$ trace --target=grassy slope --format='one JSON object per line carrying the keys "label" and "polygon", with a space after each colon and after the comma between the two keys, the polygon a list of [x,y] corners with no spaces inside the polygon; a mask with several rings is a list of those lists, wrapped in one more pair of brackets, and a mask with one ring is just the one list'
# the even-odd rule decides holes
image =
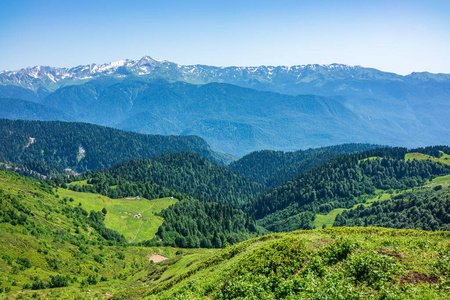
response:
{"label": "grassy slope", "polygon": [[[107,211],[105,222],[106,227],[115,230],[123,235],[130,242],[138,242],[152,239],[155,235],[159,227],[163,222],[163,218],[153,215],[177,202],[177,199],[164,198],[160,199],[149,200],[142,198],[138,200],[120,199],[113,199],[99,194],[83,193],[59,188],[58,193],[61,198],[73,198],[76,200],[70,203],[75,206],[81,203],[81,207],[87,211],[100,211],[105,207]],[[134,218],[139,212],[143,218]]]}
{"label": "grassy slope", "polygon": [[413,230],[399,230],[376,228],[332,228],[332,229],[273,234],[244,242],[227,248],[184,273],[158,285],[131,289],[117,295],[117,299],[233,299],[241,297],[248,299],[381,299],[385,297],[389,299],[448,299],[450,295],[450,283],[449,279],[450,259],[448,255],[450,238],[450,232],[429,232]]}
{"label": "grassy slope", "polygon": [[427,159],[431,160],[435,162],[439,162],[445,164],[449,164],[450,166],[450,155],[443,153],[445,152],[439,151],[442,155],[440,158],[435,157],[428,155],[420,153],[407,153],[405,157],[405,160],[427,160]]}
{"label": "grassy slope", "polygon": [[[11,288],[10,293],[0,293],[0,298],[16,298],[12,296],[22,294],[26,298],[30,298],[36,293],[36,298],[49,299],[74,298],[81,297],[81,299],[102,298],[102,293],[115,294],[120,291],[132,287],[143,286],[136,279],[146,275],[152,264],[149,260],[150,254],[159,254],[169,258],[177,258],[177,248],[164,247],[102,246],[96,242],[98,236],[93,229],[89,227],[85,230],[81,228],[78,236],[85,240],[80,247],[57,237],[54,233],[58,229],[75,235],[72,221],[60,212],[65,205],[71,205],[62,203],[63,197],[74,197],[73,206],[81,202],[84,209],[91,208],[95,210],[108,198],[101,196],[101,203],[95,200],[98,195],[78,193],[59,189],[58,194],[59,198],[39,189],[39,182],[33,179],[20,176],[14,173],[0,171],[0,189],[6,194],[18,199],[21,204],[31,210],[34,216],[30,216],[37,226],[46,227],[48,233],[38,236],[31,235],[26,226],[0,222],[0,288]],[[74,281],[69,283],[69,287],[32,291],[22,289],[24,284],[33,282],[32,278],[37,276],[40,280],[49,281],[51,276],[56,275],[70,276]],[[215,252],[205,249],[194,249],[186,251],[182,259],[173,263],[171,271],[184,270],[186,264],[191,263],[192,268],[200,260],[210,256]],[[81,287],[81,281],[89,275],[104,276],[108,281],[89,286]],[[167,204],[168,199],[159,199],[155,201],[142,200],[150,203],[150,207],[155,210],[159,210]],[[28,258],[31,263],[31,268],[23,268],[16,260],[21,258]],[[51,266],[48,260],[55,260],[57,267]],[[95,256],[102,258],[103,262],[96,261]],[[161,280],[173,274],[167,273]],[[87,289],[91,290],[90,295],[86,294]],[[138,206],[139,201],[132,201]],[[111,206],[111,212],[115,207]]]}

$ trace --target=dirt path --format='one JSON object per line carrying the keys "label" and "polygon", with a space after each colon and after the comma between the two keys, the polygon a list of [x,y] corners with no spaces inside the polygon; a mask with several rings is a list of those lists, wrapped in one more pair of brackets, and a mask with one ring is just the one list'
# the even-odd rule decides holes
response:
{"label": "dirt path", "polygon": [[152,261],[156,263],[163,261],[168,259],[168,258],[161,255],[155,254],[151,254],[149,257],[149,261]]}

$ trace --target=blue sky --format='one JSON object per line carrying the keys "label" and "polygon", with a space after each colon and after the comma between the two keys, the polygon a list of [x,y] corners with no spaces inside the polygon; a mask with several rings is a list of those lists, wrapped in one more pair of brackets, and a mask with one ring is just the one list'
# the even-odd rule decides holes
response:
{"label": "blue sky", "polygon": [[145,55],[182,64],[204,64],[222,66],[292,65],[317,63],[321,64],[340,63],[370,67],[401,74],[408,74],[414,71],[424,71],[450,73],[450,1],[417,1],[351,0],[320,1],[316,0],[240,1],[229,0],[223,1],[147,1],[129,0],[125,1],[105,0],[78,1],[28,0],[0,0],[0,70],[16,70],[27,66],[42,65],[69,67],[92,63],[103,63],[126,58],[138,59]]}

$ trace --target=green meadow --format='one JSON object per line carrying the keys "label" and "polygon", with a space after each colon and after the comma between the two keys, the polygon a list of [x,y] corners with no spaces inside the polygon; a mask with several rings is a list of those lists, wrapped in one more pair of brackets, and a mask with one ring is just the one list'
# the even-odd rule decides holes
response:
{"label": "green meadow", "polygon": [[450,155],[447,154],[441,151],[438,151],[441,153],[441,157],[438,158],[436,157],[425,154],[419,153],[407,153],[405,156],[405,160],[430,160],[435,162],[439,162],[445,164],[450,164]]}
{"label": "green meadow", "polygon": [[[163,219],[155,214],[177,202],[177,199],[164,198],[149,200],[144,198],[136,199],[112,199],[103,195],[87,193],[77,192],[66,189],[58,189],[57,194],[62,198],[74,199],[74,201],[69,201],[70,205],[76,206],[81,204],[81,207],[87,211],[101,211],[104,207],[107,211],[105,222],[106,227],[115,230],[123,235],[129,243],[133,242],[135,243],[146,240],[152,239],[155,235],[159,227],[163,223]],[[141,214],[140,219],[134,216]]]}

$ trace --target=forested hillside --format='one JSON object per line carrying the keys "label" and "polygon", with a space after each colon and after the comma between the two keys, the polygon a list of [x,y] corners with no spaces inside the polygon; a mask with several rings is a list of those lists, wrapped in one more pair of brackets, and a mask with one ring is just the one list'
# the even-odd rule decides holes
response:
{"label": "forested hillside", "polygon": [[188,201],[180,202],[162,211],[159,215],[164,218],[164,222],[159,228],[157,234],[166,246],[173,246],[187,248],[219,248],[255,237],[268,232],[262,228],[258,228],[253,218],[241,210],[229,205],[225,205],[219,202],[195,201]]}
{"label": "forested hillside", "polygon": [[[87,182],[92,183],[96,186],[103,184],[100,178],[104,172],[129,181],[150,181],[166,187],[204,199],[234,204],[243,204],[248,202],[258,194],[263,191],[263,186],[251,180],[236,174],[225,168],[210,162],[198,154],[186,152],[164,154],[151,159],[135,159],[116,164],[105,170],[89,172],[83,175],[78,179],[91,179]],[[97,188],[96,192],[101,192]]]}
{"label": "forested hillside", "polygon": [[[358,203],[364,202],[364,195],[373,194],[376,189],[386,190],[393,189],[401,190],[422,185],[428,180],[438,176],[450,174],[450,166],[434,162],[430,160],[411,160],[405,161],[404,157],[407,152],[405,148],[385,148],[370,150],[359,153],[342,155],[311,170],[300,174],[284,183],[260,195],[244,208],[259,220],[259,225],[266,226],[293,216],[300,217],[299,213],[307,212],[322,213],[327,213],[336,208],[350,208]],[[284,226],[284,230],[292,230],[297,228]]]}
{"label": "forested hillside", "polygon": [[394,228],[403,228],[431,230],[443,230],[450,231],[450,190],[448,187],[443,190],[442,185],[438,185],[432,189],[413,193],[402,194],[387,200],[374,202],[371,206],[365,207],[361,205],[355,209],[345,211],[337,215],[334,226],[372,226]]}
{"label": "forested hillside", "polygon": [[308,170],[340,154],[358,152],[373,149],[380,146],[368,144],[344,144],[333,146],[309,149],[292,152],[287,152],[267,150],[253,152],[233,162],[229,166],[230,169],[247,177],[255,180],[263,184],[267,187],[272,187],[289,179],[300,173]]}
{"label": "forested hillside", "polygon": [[203,139],[195,136],[166,136],[138,134],[90,124],[78,123],[31,121],[12,121],[0,118],[0,162],[16,162],[31,161],[40,162],[63,168],[69,168],[79,172],[98,169],[108,167],[118,162],[133,158],[150,158],[164,153],[171,152],[191,151],[199,154],[214,162],[221,163],[220,155],[212,151]]}
{"label": "forested hillside", "polygon": [[[165,221],[157,232],[158,237],[141,243],[148,246],[174,246],[191,248],[206,247],[220,248],[226,242],[232,244],[258,235],[267,231],[258,227],[253,219],[239,208],[220,202],[213,202],[205,200],[198,200],[188,194],[158,184],[148,177],[150,171],[146,172],[147,168],[156,166],[161,169],[153,174],[163,171],[164,164],[154,164],[150,160],[133,160],[113,167],[105,171],[95,171],[86,173],[80,176],[73,176],[67,179],[54,179],[50,182],[58,186],[67,187],[72,190],[77,191],[102,194],[114,199],[123,198],[133,198],[137,196],[148,199],[165,198],[169,197],[179,199],[178,203],[158,213]],[[223,174],[233,174],[228,170],[218,166],[214,166],[197,155],[192,155],[196,160],[200,160],[211,168],[211,173],[220,179]],[[239,181],[231,181],[227,183],[231,189],[226,191],[225,186],[218,186],[227,194],[233,187],[244,189],[238,185]],[[193,154],[187,153],[175,154],[178,159],[187,158]],[[168,168],[166,176],[177,175]],[[191,185],[200,187],[205,184],[200,182]],[[186,175],[193,170],[186,169]],[[250,181],[241,177],[244,183]],[[218,173],[212,172],[217,167]],[[206,178],[211,175],[201,174]],[[190,181],[185,179],[184,183],[186,184]]]}

